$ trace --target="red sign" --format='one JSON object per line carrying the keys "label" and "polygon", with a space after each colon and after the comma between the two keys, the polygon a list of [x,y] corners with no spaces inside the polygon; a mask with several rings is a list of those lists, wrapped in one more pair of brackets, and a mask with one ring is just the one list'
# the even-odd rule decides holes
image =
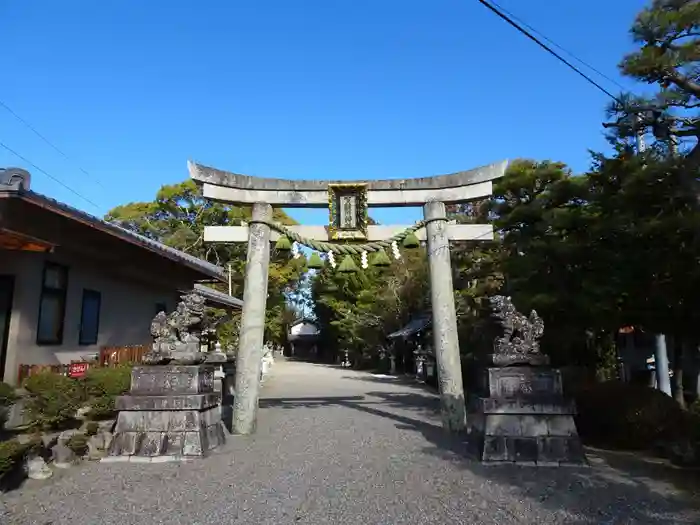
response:
{"label": "red sign", "polygon": [[84,376],[89,367],[89,363],[85,362],[80,362],[76,363],[70,363],[68,370],[68,377],[73,378],[79,378]]}

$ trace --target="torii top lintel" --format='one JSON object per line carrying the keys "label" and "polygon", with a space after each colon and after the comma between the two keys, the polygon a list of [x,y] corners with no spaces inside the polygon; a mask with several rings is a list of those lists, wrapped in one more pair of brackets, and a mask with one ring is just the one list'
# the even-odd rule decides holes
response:
{"label": "torii top lintel", "polygon": [[492,192],[492,181],[503,176],[508,165],[508,161],[502,161],[478,168],[447,175],[407,179],[392,179],[359,181],[293,180],[257,177],[228,172],[187,161],[191,178],[202,185],[204,197],[215,200],[239,204],[248,204],[263,202],[276,206],[289,207],[328,207],[328,186],[337,185],[365,185],[367,192],[367,205],[377,207],[406,206],[419,206],[431,201],[439,201],[448,204],[455,204],[489,196]]}

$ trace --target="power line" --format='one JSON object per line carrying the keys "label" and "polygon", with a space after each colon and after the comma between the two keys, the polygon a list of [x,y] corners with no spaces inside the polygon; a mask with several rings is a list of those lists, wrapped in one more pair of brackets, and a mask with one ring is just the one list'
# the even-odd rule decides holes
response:
{"label": "power line", "polygon": [[617,97],[597,82],[583,72],[581,70],[535,36],[529,32],[501,10],[485,0],[476,0],[517,30],[519,32],[531,40],[568,67],[604,94],[616,101],[620,101]]}
{"label": "power line", "polygon": [[517,16],[500,5],[496,1],[491,0],[491,4],[529,30],[533,33],[540,36],[544,40],[553,46],[564,52],[575,60],[611,83],[614,84],[622,90],[624,91],[628,89],[617,81],[577,56],[572,52],[557,43]]}
{"label": "power line", "polygon": [[0,140],[0,147],[2,147],[11,153],[31,166],[38,171],[42,173],[61,186],[75,195],[80,198],[87,202],[96,208],[99,209],[98,205],[89,199],[85,197],[64,183],[59,179],[49,173],[45,170],[35,164],[25,157],[2,142]]}
{"label": "power line", "polygon": [[8,106],[7,104],[0,100],[0,106],[4,108],[8,112],[28,128],[43,141],[62,156],[68,161],[76,165],[76,166],[82,173],[95,182],[103,189],[106,189],[99,179],[96,178],[76,163],[70,159],[68,155],[54,144],[34,127],[33,125],[23,118]]}

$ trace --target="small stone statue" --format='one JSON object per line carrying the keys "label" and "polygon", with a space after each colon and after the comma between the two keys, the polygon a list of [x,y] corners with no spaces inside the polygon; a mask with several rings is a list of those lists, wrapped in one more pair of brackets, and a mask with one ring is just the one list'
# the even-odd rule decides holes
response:
{"label": "small stone statue", "polygon": [[151,351],[146,354],[143,359],[144,364],[152,365],[163,364],[198,364],[204,362],[207,354],[200,351],[200,337],[205,317],[204,297],[196,292],[192,292],[186,295],[181,296],[182,301],[178,304],[175,311],[167,315],[161,311],[156,315],[151,323],[151,334],[154,339]]}
{"label": "small stone statue", "polygon": [[544,365],[548,364],[548,357],[540,353],[539,338],[543,335],[544,323],[535,310],[531,311],[529,318],[518,312],[509,297],[497,295],[490,298],[490,302],[493,312],[493,316],[499,323],[503,329],[503,335],[494,341],[494,352],[491,357],[494,364],[504,366],[519,364]]}

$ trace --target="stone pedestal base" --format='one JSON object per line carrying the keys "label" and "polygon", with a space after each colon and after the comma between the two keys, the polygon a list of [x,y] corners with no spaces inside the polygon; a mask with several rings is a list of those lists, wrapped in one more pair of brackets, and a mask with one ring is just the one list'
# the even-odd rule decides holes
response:
{"label": "stone pedestal base", "polygon": [[542,466],[583,465],[587,463],[574,421],[575,408],[574,403],[563,398],[560,372],[556,370],[531,367],[487,368],[481,390],[489,396],[473,399],[468,418],[470,444],[481,461],[486,462],[529,464]]}
{"label": "stone pedestal base", "polygon": [[210,450],[226,442],[221,416],[220,395],[214,391],[214,367],[209,365],[190,366],[153,366],[135,367],[132,372],[130,395],[117,397],[116,407],[119,412],[115,428],[115,434],[108,455],[103,461],[158,461],[177,460],[204,456]]}

